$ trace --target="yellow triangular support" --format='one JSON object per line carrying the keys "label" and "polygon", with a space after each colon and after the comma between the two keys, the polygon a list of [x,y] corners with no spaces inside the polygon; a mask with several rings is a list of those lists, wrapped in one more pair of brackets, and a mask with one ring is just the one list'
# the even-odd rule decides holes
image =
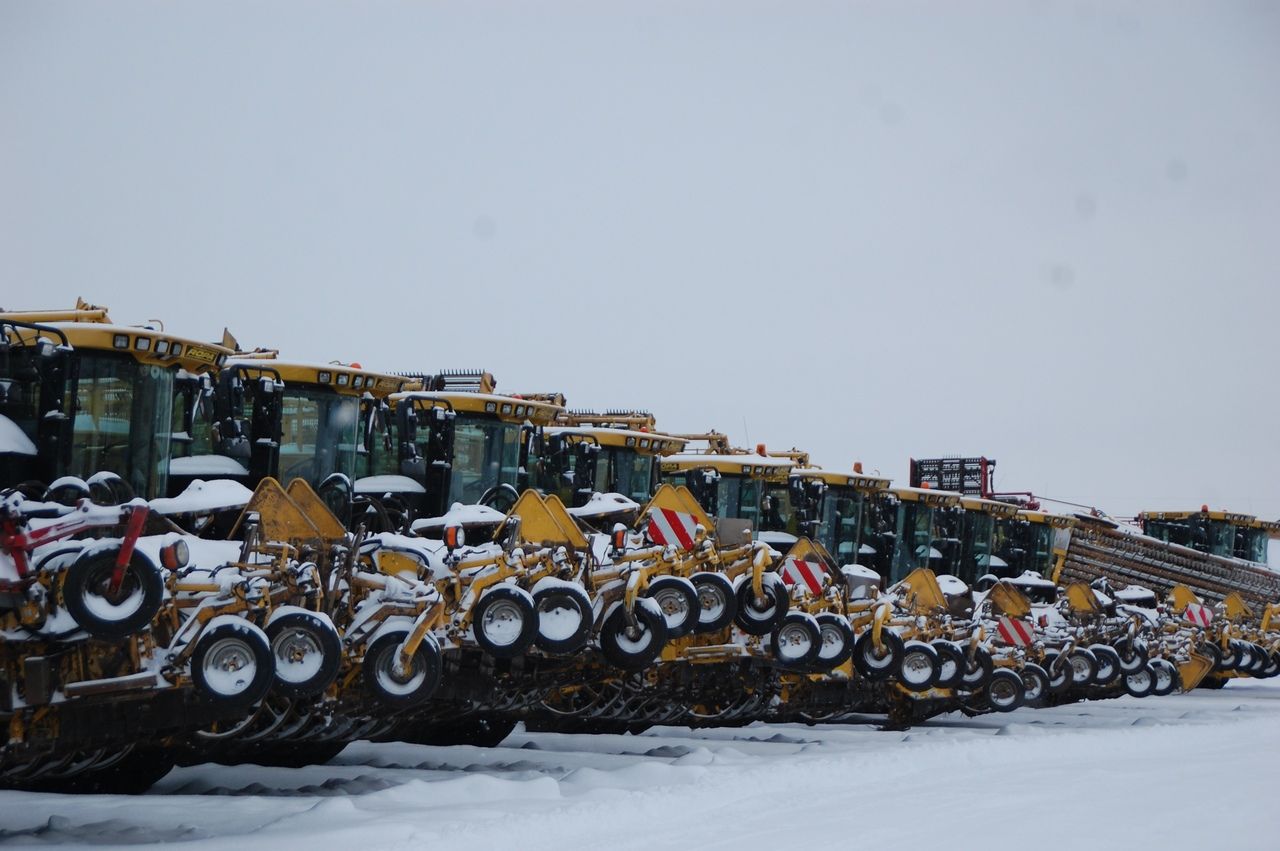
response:
{"label": "yellow triangular support", "polygon": [[806,537],[800,537],[784,557],[800,561],[820,561],[828,571],[834,572],[836,568],[835,562],[827,550],[820,544]]}
{"label": "yellow triangular support", "polygon": [[229,538],[237,536],[244,521],[250,513],[255,512],[259,515],[261,540],[265,541],[288,542],[320,539],[320,532],[308,516],[290,497],[275,478],[265,477],[259,484],[233,526]]}
{"label": "yellow triangular support", "polygon": [[916,568],[899,583],[909,589],[908,606],[916,614],[924,614],[946,610],[948,605],[934,572],[928,568]]}
{"label": "yellow triangular support", "polygon": [[1201,602],[1197,595],[1184,585],[1180,584],[1173,586],[1169,594],[1173,604],[1174,611],[1181,613],[1190,605],[1197,605]]}
{"label": "yellow triangular support", "polygon": [[1252,611],[1237,592],[1231,592],[1224,600],[1224,613],[1227,620],[1234,622],[1252,619]]}
{"label": "yellow triangular support", "polygon": [[639,516],[644,519],[655,507],[690,514],[695,518],[695,523],[701,525],[709,534],[713,534],[715,529],[714,523],[702,508],[686,486],[674,486],[669,483],[663,483],[641,510]]}
{"label": "yellow triangular support", "polygon": [[291,481],[286,489],[286,493],[300,510],[306,515],[323,540],[330,543],[341,541],[346,537],[346,529],[306,480],[297,477]]}
{"label": "yellow triangular support", "polygon": [[1023,592],[1011,583],[1001,580],[994,585],[988,595],[995,607],[1002,613],[1009,617],[1016,618],[1025,618],[1031,613],[1031,605],[1029,600]]}
{"label": "yellow triangular support", "polygon": [[[543,546],[554,546],[561,545],[577,550],[586,549],[588,541],[557,496],[552,495],[544,498],[531,488],[523,493],[508,513],[507,517],[518,517],[520,522],[520,536],[522,541]],[[501,526],[497,534],[501,535]]]}
{"label": "yellow triangular support", "polygon": [[1100,613],[1101,609],[1096,596],[1091,588],[1083,582],[1073,582],[1067,586],[1066,594],[1069,605],[1075,613],[1092,615]]}

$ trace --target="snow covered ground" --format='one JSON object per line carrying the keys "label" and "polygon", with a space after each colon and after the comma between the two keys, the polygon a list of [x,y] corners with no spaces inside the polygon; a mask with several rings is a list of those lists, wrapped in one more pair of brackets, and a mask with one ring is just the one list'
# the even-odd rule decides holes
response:
{"label": "snow covered ground", "polygon": [[1123,699],[979,718],[945,717],[902,734],[863,725],[761,725],[735,730],[654,729],[639,737],[515,733],[496,750],[358,743],[328,765],[298,770],[206,765],[176,770],[145,797],[63,796],[0,791],[0,847],[180,842],[199,849],[359,848],[542,849],[785,849],[946,843],[950,848],[1201,847],[1280,848],[1280,816],[1273,803],[1280,739],[1280,684],[1243,681],[1224,689],[1143,701]]}

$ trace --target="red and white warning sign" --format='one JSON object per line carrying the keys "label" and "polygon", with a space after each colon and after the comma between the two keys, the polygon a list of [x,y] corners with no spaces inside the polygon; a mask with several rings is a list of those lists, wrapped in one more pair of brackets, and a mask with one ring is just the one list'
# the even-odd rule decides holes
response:
{"label": "red and white warning sign", "polygon": [[1001,616],[998,623],[998,634],[1005,643],[1020,647],[1030,646],[1034,639],[1034,631],[1031,624],[1022,620]]}
{"label": "red and white warning sign", "polygon": [[665,508],[654,508],[649,514],[648,535],[654,543],[664,546],[674,546],[687,550],[693,550],[697,522],[694,515]]}
{"label": "red and white warning sign", "polygon": [[779,570],[780,575],[787,586],[801,584],[805,586],[814,594],[822,594],[822,581],[827,572],[821,562],[786,558]]}
{"label": "red and white warning sign", "polygon": [[1192,603],[1187,606],[1184,613],[1185,617],[1191,624],[1202,627],[1208,627],[1212,623],[1213,615],[1212,611],[1209,607],[1199,604]]}

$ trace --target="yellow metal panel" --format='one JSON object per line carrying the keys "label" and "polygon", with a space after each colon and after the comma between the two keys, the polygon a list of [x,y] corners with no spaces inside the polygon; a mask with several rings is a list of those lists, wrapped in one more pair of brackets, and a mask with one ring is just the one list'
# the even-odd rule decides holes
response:
{"label": "yellow metal panel", "polygon": [[1096,596],[1089,586],[1081,582],[1072,582],[1066,589],[1067,599],[1072,610],[1079,614],[1098,614],[1101,610]]}
{"label": "yellow metal panel", "polygon": [[900,584],[905,586],[910,590],[906,606],[916,614],[925,614],[946,610],[948,606],[945,596],[941,590],[934,572],[928,568],[917,568],[905,577]]}
{"label": "yellow metal panel", "polygon": [[530,488],[522,494],[507,516],[520,518],[520,538],[526,542],[544,546],[562,545],[574,549],[585,549],[588,542],[558,498],[553,495],[545,499]]}
{"label": "yellow metal panel", "polygon": [[1022,618],[1028,616],[1031,611],[1030,601],[1022,591],[1007,581],[1001,580],[989,591],[989,597],[997,609],[1004,614],[1013,618]]}
{"label": "yellow metal panel", "polygon": [[294,503],[276,479],[267,477],[260,482],[249,502],[242,511],[231,532],[231,537],[236,536],[248,515],[254,512],[259,514],[261,536],[264,541],[290,542],[304,540],[314,540],[321,537],[319,532],[306,513]]}
{"label": "yellow metal panel", "polygon": [[330,543],[341,541],[346,537],[346,530],[337,517],[333,514],[306,480],[296,477],[288,485],[286,493],[294,503],[309,519],[321,538]]}

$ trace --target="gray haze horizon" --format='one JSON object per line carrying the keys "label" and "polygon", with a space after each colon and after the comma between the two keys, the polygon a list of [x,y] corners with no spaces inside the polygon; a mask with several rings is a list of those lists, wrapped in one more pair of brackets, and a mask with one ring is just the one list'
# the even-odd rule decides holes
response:
{"label": "gray haze horizon", "polygon": [[356,361],[386,371],[487,367],[504,391],[564,391],[571,407],[648,408],[666,431],[723,430],[739,444],[806,448],[823,467],[847,470],[855,459],[905,485],[908,457],[982,453],[998,460],[996,486],[1099,506],[1115,515],[1202,505],[1280,518],[1275,326],[1280,306],[1280,5],[1259,2],[1123,3],[397,2],[0,3],[0,305],[9,310],[65,307],[82,295],[127,324],[160,317],[172,332],[216,340],[227,325],[243,345],[277,347],[287,359]]}

